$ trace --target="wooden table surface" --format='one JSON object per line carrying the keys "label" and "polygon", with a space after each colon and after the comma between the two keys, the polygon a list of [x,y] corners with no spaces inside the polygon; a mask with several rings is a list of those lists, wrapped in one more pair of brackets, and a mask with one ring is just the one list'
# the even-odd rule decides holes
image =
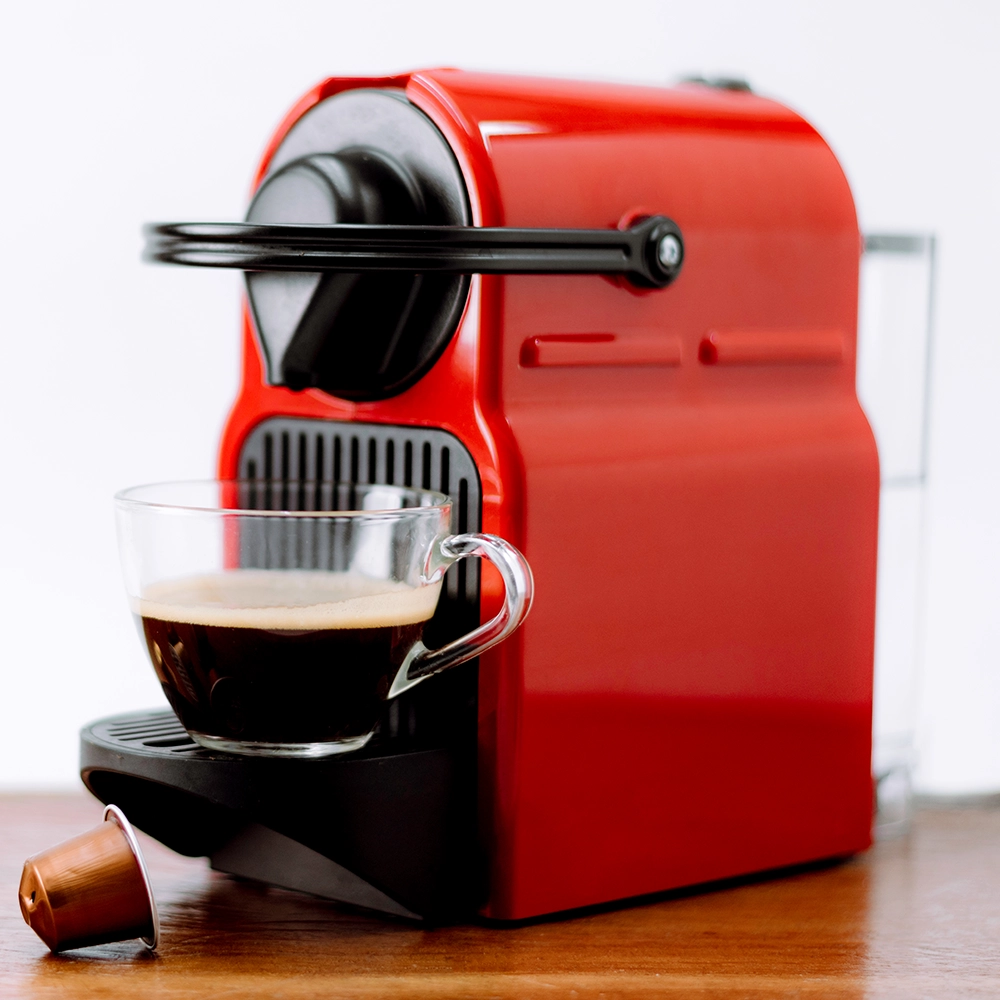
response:
{"label": "wooden table surface", "polygon": [[640,906],[514,928],[467,926],[428,930],[349,912],[325,901],[242,882],[209,871],[204,860],[182,858],[140,835],[161,913],[162,945],[154,956],[137,943],[107,945],[53,957],[22,921],[15,895],[24,858],[100,822],[100,805],[84,796],[0,796],[0,995],[21,997],[283,997],[613,997],[657,994],[698,997],[1000,997],[1000,808],[921,810],[910,835],[880,844],[864,856],[834,866],[707,892],[675,896]]}

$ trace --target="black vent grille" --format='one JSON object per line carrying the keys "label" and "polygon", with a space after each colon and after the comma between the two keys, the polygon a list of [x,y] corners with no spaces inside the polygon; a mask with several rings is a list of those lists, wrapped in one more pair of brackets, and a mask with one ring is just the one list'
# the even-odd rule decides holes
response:
{"label": "black vent grille", "polygon": [[[452,531],[456,533],[481,530],[481,497],[479,476],[472,458],[462,443],[450,433],[437,429],[390,425],[339,422],[289,418],[272,418],[261,423],[248,436],[240,453],[239,478],[277,484],[293,507],[300,509],[322,509],[319,495],[323,484],[352,483],[409,486],[439,491],[453,498]],[[446,618],[456,605],[479,610],[479,568],[477,562],[462,561],[448,572],[442,594],[442,611]],[[244,560],[246,564],[262,565],[258,558]],[[470,620],[468,614],[461,614],[464,625]],[[305,494],[311,489],[316,490],[316,498]]]}

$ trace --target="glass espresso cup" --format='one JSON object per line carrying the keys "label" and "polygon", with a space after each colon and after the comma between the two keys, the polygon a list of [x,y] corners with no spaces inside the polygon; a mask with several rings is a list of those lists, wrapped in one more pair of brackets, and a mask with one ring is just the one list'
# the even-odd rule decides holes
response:
{"label": "glass espresso cup", "polygon": [[[140,486],[120,492],[115,499],[119,547],[131,609],[166,697],[190,736],[208,749],[258,755],[315,757],[357,750],[367,743],[387,701],[435,674],[475,657],[511,635],[529,611],[533,586],[530,568],[521,554],[505,540],[486,534],[450,535],[451,500],[440,493],[394,486],[246,481],[194,481]],[[504,606],[493,619],[440,649],[428,650],[422,640],[424,627],[435,612],[445,572],[457,559],[485,557],[499,570],[505,585]]]}

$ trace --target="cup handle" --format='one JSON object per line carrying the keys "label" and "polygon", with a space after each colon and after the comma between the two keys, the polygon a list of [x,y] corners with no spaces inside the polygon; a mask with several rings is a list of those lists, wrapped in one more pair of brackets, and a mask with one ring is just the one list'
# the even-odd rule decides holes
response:
{"label": "cup handle", "polygon": [[429,650],[420,640],[411,649],[396,675],[386,697],[391,699],[408,690],[427,678],[473,658],[503,641],[521,624],[530,609],[533,597],[533,577],[527,561],[515,547],[495,535],[469,533],[450,536],[439,543],[439,551],[445,568],[462,559],[472,557],[486,558],[499,570],[505,585],[504,605],[495,617],[471,632],[435,650]]}

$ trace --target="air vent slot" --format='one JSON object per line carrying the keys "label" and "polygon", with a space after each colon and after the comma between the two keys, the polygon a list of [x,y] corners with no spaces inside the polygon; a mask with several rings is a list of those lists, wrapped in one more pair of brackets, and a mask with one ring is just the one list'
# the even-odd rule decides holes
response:
{"label": "air vent slot", "polygon": [[[459,440],[444,430],[417,427],[275,418],[260,423],[246,439],[239,460],[239,478],[260,481],[260,487],[252,499],[251,506],[302,509],[329,509],[330,488],[336,482],[414,485],[448,494],[453,499],[452,532],[481,530],[481,500],[479,476],[471,456]],[[479,609],[479,565],[462,562],[450,570],[445,581],[442,612],[447,614],[449,604]],[[281,565],[281,550],[267,544],[265,525],[260,538],[247,537],[241,559],[243,565],[267,568]],[[314,562],[317,568],[327,568],[322,551],[316,550]]]}

